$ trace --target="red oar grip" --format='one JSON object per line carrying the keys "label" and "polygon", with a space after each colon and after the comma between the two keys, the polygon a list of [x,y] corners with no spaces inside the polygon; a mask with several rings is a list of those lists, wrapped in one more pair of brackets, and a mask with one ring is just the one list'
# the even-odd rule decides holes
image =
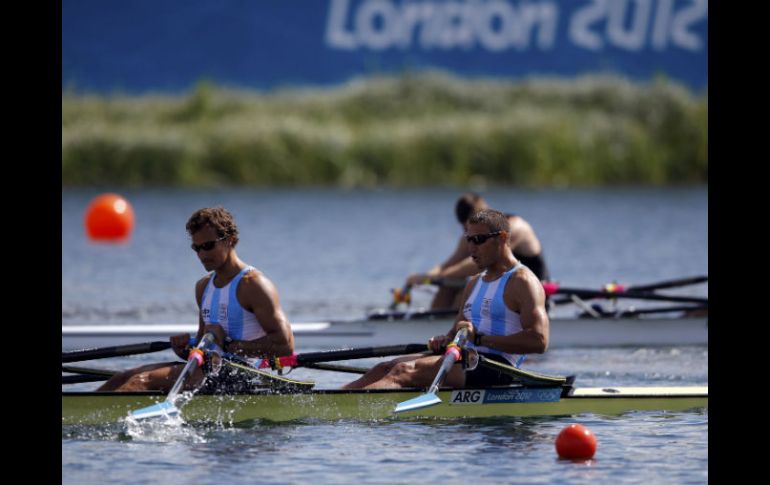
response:
{"label": "red oar grip", "polygon": [[196,360],[197,362],[198,367],[201,367],[204,363],[204,357],[203,352],[202,350],[198,348],[193,348],[195,349],[191,349],[188,355],[188,361],[192,360]]}
{"label": "red oar grip", "polygon": [[297,358],[297,354],[295,353],[290,356],[284,356],[276,358],[266,358],[261,360],[258,367],[261,368],[269,368],[278,369],[284,367],[298,367]]}
{"label": "red oar grip", "polygon": [[554,282],[543,282],[543,286],[545,293],[546,296],[551,296],[557,293],[557,292],[559,288],[559,284]]}
{"label": "red oar grip", "polygon": [[452,355],[455,361],[459,361],[461,358],[461,354],[459,346],[455,343],[453,342],[448,345],[445,352],[444,356]]}

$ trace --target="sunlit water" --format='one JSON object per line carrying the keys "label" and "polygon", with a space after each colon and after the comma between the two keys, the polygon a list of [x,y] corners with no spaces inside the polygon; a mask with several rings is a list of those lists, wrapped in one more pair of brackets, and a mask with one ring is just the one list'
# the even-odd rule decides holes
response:
{"label": "sunlit water", "polygon": [[[248,423],[234,427],[226,423],[129,429],[126,425],[62,427],[62,483],[100,483],[362,483],[466,483],[470,480],[511,483],[705,483],[708,479],[708,412],[636,412],[614,417],[591,415],[555,418],[353,422]],[[389,288],[400,286],[407,273],[428,268],[450,253],[460,231],[451,213],[456,190],[373,191],[259,190],[125,192],[137,213],[137,225],[130,243],[121,246],[93,245],[84,240],[82,214],[94,191],[62,191],[62,323],[172,323],[196,321],[193,284],[203,273],[183,229],[187,217],[200,206],[222,204],[233,211],[241,230],[240,257],[263,270],[277,285],[290,320],[358,316],[389,303]],[[543,242],[552,276],[566,285],[596,287],[613,280],[634,284],[708,273],[707,196],[706,189],[619,189],[572,191],[529,191],[499,190],[484,192],[492,205],[525,216],[535,227]],[[662,348],[556,349],[528,359],[526,366],[534,371],[576,375],[579,386],[666,385],[708,385],[708,349],[704,347]],[[595,459],[584,464],[558,460],[553,443],[559,431],[570,422],[580,422],[595,432],[599,444]],[[334,387],[354,379],[354,375],[297,369],[289,376],[317,381],[319,387]],[[98,365],[116,370],[174,358],[170,351],[155,354],[108,359]],[[707,284],[679,290],[677,294],[707,295]],[[95,383],[66,386],[71,390],[94,389]],[[369,366],[377,360],[369,359],[348,363]],[[426,303],[429,291],[414,296]]]}

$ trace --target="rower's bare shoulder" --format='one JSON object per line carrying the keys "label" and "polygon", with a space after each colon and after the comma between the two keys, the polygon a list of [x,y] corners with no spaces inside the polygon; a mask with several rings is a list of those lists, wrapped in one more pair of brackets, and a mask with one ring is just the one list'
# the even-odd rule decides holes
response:
{"label": "rower's bare shoulder", "polygon": [[525,219],[517,215],[513,215],[508,217],[509,226],[511,233],[520,232],[527,232],[532,231],[532,227]]}
{"label": "rower's bare shoulder", "polygon": [[242,278],[239,287],[239,291],[244,291],[260,298],[264,297],[269,298],[276,294],[276,289],[273,283],[260,271],[256,269],[253,269],[245,274]]}
{"label": "rower's bare shoulder", "polygon": [[542,293],[544,296],[544,291],[542,283],[536,275],[528,268],[525,266],[518,270],[512,275],[511,280],[512,291],[518,294],[522,294],[527,293],[536,295]]}

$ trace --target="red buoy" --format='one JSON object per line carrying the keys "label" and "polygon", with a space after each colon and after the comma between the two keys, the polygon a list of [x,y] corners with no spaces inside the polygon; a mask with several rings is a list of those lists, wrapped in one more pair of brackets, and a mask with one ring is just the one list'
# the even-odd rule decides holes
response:
{"label": "red buoy", "polygon": [[93,199],[86,210],[85,225],[87,235],[91,240],[112,242],[123,241],[129,237],[134,225],[134,214],[133,209],[129,202],[119,195],[111,193],[104,193]]}
{"label": "red buoy", "polygon": [[587,428],[579,424],[570,424],[561,431],[557,437],[555,443],[557,453],[562,459],[585,460],[592,458],[596,452],[597,442],[595,435]]}

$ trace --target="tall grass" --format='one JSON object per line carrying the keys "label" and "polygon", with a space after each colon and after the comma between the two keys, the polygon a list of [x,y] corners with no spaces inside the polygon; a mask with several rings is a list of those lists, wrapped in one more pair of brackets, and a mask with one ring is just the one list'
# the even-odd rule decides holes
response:
{"label": "tall grass", "polygon": [[195,186],[238,185],[466,185],[469,181],[520,186],[703,183],[708,181],[708,98],[663,79],[640,85],[621,78],[597,76],[566,80],[540,78],[521,81],[464,80],[434,73],[361,79],[330,89],[286,89],[269,92],[237,91],[202,83],[186,95],[103,96],[62,93],[62,185],[172,185]]}

